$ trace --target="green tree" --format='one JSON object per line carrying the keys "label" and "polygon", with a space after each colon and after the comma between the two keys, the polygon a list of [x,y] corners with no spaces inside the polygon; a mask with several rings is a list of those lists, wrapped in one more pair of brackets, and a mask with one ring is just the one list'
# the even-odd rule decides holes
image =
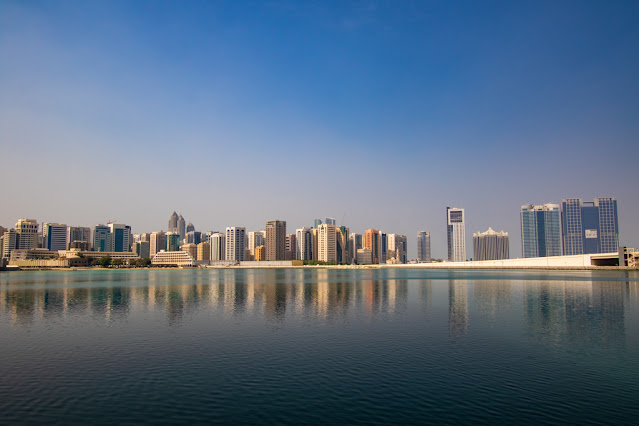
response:
{"label": "green tree", "polygon": [[112,261],[112,265],[115,266],[122,266],[124,263],[125,262],[121,259],[115,259]]}
{"label": "green tree", "polygon": [[138,261],[138,265],[141,266],[147,267],[151,265],[151,259],[149,258],[143,258]]}
{"label": "green tree", "polygon": [[111,265],[112,261],[111,257],[107,255],[100,258],[99,262],[100,266],[105,267],[107,267]]}

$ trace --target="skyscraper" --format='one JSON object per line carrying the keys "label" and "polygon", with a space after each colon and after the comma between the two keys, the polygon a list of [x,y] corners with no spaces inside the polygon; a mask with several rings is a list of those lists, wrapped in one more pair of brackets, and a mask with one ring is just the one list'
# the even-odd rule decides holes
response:
{"label": "skyscraper", "polygon": [[129,252],[130,250],[132,238],[131,227],[127,225],[112,223],[108,225],[111,235],[111,252]]}
{"label": "skyscraper", "polygon": [[88,227],[73,227],[69,226],[67,229],[67,244],[69,248],[73,242],[86,242],[90,244],[92,240],[91,237],[91,229]]}
{"label": "skyscraper", "polygon": [[193,232],[195,232],[195,228],[193,224],[190,221],[186,226],[186,233]]}
{"label": "skyscraper", "polygon": [[245,227],[226,227],[226,260],[233,261],[245,261]]}
{"label": "skyscraper", "polygon": [[312,260],[312,247],[313,245],[311,228],[304,227],[296,230],[296,260]]}
{"label": "skyscraper", "polygon": [[287,234],[286,237],[286,248],[285,259],[288,260],[295,260],[296,258],[296,254],[297,250],[296,245],[296,235],[294,234]]}
{"label": "skyscraper", "polygon": [[466,260],[465,237],[465,218],[464,209],[447,207],[447,231],[448,253],[448,260],[454,262],[462,262]]}
{"label": "skyscraper", "polygon": [[184,240],[186,233],[186,224],[185,220],[182,216],[181,213],[178,218],[177,225],[177,233],[178,231],[180,241]]}
{"label": "skyscraper", "polygon": [[393,258],[397,262],[405,264],[407,260],[407,236],[400,234],[387,234],[387,241],[388,251],[387,258],[389,259]]}
{"label": "skyscraper", "polygon": [[318,260],[325,262],[337,262],[336,243],[336,225],[320,224],[318,230]]}
{"label": "skyscraper", "polygon": [[324,223],[327,224],[332,225],[336,225],[336,221],[335,218],[327,217],[326,216]]}
{"label": "skyscraper", "polygon": [[38,232],[39,226],[36,220],[32,219],[19,219],[15,226],[15,230],[17,235],[17,244],[16,248],[20,250],[30,249],[34,249],[38,247]]}
{"label": "skyscraper", "polygon": [[177,233],[178,231],[178,216],[176,212],[174,211],[171,215],[168,224],[168,232],[173,232]]}
{"label": "skyscraper", "polygon": [[92,235],[93,233],[92,241],[93,251],[102,252],[106,252],[111,251],[111,247],[112,245],[110,228],[106,225],[98,224],[93,227]]}
{"label": "skyscraper", "polygon": [[162,250],[166,250],[166,234],[162,231],[159,231],[151,233],[150,238],[150,256],[153,256]]}
{"label": "skyscraper", "polygon": [[314,227],[312,228],[317,229],[318,229],[320,224],[322,224],[322,220],[320,219],[315,219],[314,222]]}
{"label": "skyscraper", "polygon": [[255,249],[256,247],[264,245],[264,234],[260,231],[252,231],[248,233],[248,247],[251,257],[254,258],[255,254]]}
{"label": "skyscraper", "polygon": [[226,260],[226,238],[225,233],[215,232],[210,235],[211,253],[211,261],[221,261]]}
{"label": "skyscraper", "polygon": [[380,231],[373,229],[369,229],[365,231],[365,239],[364,246],[371,251],[372,261],[373,264],[379,264],[381,259],[380,255],[381,255],[380,251],[381,247],[380,240]]}
{"label": "skyscraper", "polygon": [[267,261],[286,260],[286,221],[275,220],[266,222],[266,239],[265,243],[266,257]]}
{"label": "skyscraper", "polygon": [[570,255],[600,253],[609,253],[618,251],[619,238],[617,210],[617,201],[611,197],[600,197],[591,202],[584,202],[578,198],[570,198],[562,200],[561,214],[564,255]]}
{"label": "skyscraper", "polygon": [[349,227],[341,226],[336,228],[336,262],[339,264],[345,264],[350,263],[349,254]]}
{"label": "skyscraper", "polygon": [[180,237],[178,233],[168,232],[170,233],[166,233],[166,251],[168,252],[175,251],[179,251],[180,249]]}
{"label": "skyscraper", "polygon": [[67,228],[66,224],[52,223],[48,223],[44,222],[42,226],[43,240],[43,248],[45,248],[52,251],[65,250],[67,249]]}
{"label": "skyscraper", "polygon": [[486,260],[494,260],[509,259],[509,237],[507,232],[502,231],[498,233],[489,227],[487,231],[482,233],[478,232],[473,234],[473,259],[477,261]]}
{"label": "skyscraper", "polygon": [[430,232],[426,231],[419,231],[417,234],[417,262],[431,262]]}
{"label": "skyscraper", "polygon": [[349,263],[355,263],[357,256],[357,250],[362,248],[362,235],[357,233],[351,233],[349,236],[349,245],[348,249],[349,253]]}
{"label": "skyscraper", "polygon": [[561,235],[560,212],[559,205],[555,204],[535,205],[530,204],[521,206],[520,217],[522,241],[522,254],[523,258],[554,256],[561,256]]}

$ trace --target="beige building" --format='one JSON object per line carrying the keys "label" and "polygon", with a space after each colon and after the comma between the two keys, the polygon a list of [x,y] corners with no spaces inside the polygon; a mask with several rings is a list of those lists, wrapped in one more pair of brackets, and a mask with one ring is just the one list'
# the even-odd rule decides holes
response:
{"label": "beige building", "polygon": [[196,260],[188,253],[184,251],[161,251],[154,256],[151,262],[153,265],[162,266],[196,266]]}
{"label": "beige building", "polygon": [[372,251],[368,248],[360,248],[362,249],[357,249],[357,253],[356,257],[358,265],[362,265],[371,264],[373,263]]}
{"label": "beige building", "polygon": [[312,245],[312,260],[318,260],[318,234],[319,230],[317,228],[313,228],[311,231]]}
{"label": "beige building", "polygon": [[264,231],[252,231],[247,233],[248,244],[248,248],[250,252],[251,258],[253,258],[255,254],[255,248],[259,246],[264,245]]}
{"label": "beige building", "polygon": [[265,244],[266,256],[266,260],[270,261],[279,260],[286,260],[286,221],[274,220],[266,222],[266,239]]}
{"label": "beige building", "polygon": [[197,258],[195,258],[199,261],[209,261],[211,257],[210,248],[211,248],[210,243],[206,242],[202,242],[197,245]]}
{"label": "beige building", "polygon": [[187,252],[193,259],[197,259],[197,245],[190,243],[182,245],[181,250]]}
{"label": "beige building", "polygon": [[257,261],[264,261],[265,259],[265,246],[262,245],[255,248],[254,260]]}
{"label": "beige building", "polygon": [[318,228],[318,260],[325,262],[337,262],[336,242],[337,230],[335,225],[320,224]]}
{"label": "beige building", "polygon": [[295,260],[296,258],[296,254],[297,250],[296,245],[296,235],[294,234],[287,234],[286,237],[286,260]]}
{"label": "beige building", "polygon": [[39,226],[36,220],[32,219],[19,219],[15,226],[15,228],[17,235],[17,249],[33,249],[38,247],[38,232]]}

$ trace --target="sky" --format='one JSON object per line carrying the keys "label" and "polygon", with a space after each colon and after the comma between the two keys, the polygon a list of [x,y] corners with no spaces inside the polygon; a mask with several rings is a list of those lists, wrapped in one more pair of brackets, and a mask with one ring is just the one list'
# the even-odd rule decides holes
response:
{"label": "sky", "polygon": [[446,206],[466,208],[467,257],[472,257],[472,233],[490,228],[510,232],[511,257],[521,257],[520,208],[523,204],[561,203],[562,198],[612,196],[618,200],[621,245],[639,247],[637,170],[639,118],[639,1],[489,1],[485,2],[409,1],[101,1],[0,1],[0,225],[11,228],[20,217],[87,227],[112,220],[131,225],[134,233],[164,230],[174,209],[201,231],[221,230],[228,226],[245,226],[247,231],[264,229],[265,220],[285,219],[288,233],[328,215],[358,234],[369,228],[408,235],[409,258],[416,258],[416,231],[430,230],[433,257],[446,257]]}

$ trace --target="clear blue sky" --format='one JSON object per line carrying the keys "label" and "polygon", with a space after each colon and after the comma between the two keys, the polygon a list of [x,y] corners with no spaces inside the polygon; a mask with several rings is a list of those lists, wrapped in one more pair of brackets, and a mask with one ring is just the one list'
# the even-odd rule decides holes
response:
{"label": "clear blue sky", "polygon": [[1,1],[0,6],[0,225],[11,227],[20,217],[87,226],[113,219],[132,225],[134,233],[166,229],[169,215],[175,209],[202,232],[232,226],[262,229],[267,219],[286,219],[289,231],[312,224],[315,217],[333,216],[356,232],[372,227],[409,236],[409,257],[415,257],[415,235],[418,230],[431,230],[434,257],[445,257],[445,206],[465,207],[467,218],[467,256],[472,257],[471,233],[491,227],[511,233],[511,255],[520,256],[519,208],[522,204],[556,202],[567,197],[615,196],[618,200],[622,244],[639,247],[637,171],[639,120],[639,1],[428,2],[424,1],[307,2]]}

